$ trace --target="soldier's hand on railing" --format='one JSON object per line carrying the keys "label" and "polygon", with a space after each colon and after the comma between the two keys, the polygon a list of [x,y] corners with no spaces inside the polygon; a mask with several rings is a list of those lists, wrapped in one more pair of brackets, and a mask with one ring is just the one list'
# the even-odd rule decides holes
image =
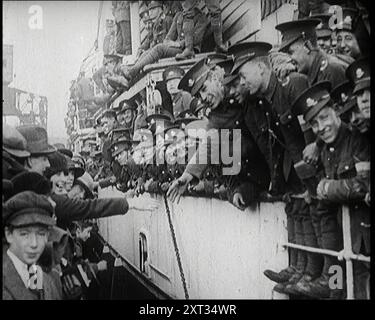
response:
{"label": "soldier's hand on railing", "polygon": [[314,165],[316,164],[319,158],[319,153],[320,155],[319,148],[315,142],[311,143],[312,144],[307,145],[303,151],[303,159],[306,163]]}
{"label": "soldier's hand on railing", "polygon": [[174,181],[170,187],[167,193],[168,198],[173,202],[175,202],[179,203],[181,197],[186,190],[188,186],[188,184],[192,181],[193,177],[192,175],[188,173],[184,173],[181,177]]}
{"label": "soldier's hand on railing", "polygon": [[233,199],[233,205],[239,209],[243,211],[246,208],[245,203],[243,197],[241,193],[238,192],[234,194]]}

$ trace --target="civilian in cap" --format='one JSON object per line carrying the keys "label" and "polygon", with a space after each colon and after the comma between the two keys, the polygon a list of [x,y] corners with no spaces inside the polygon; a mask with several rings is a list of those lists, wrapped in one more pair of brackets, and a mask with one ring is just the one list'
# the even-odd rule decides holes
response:
{"label": "civilian in cap", "polygon": [[56,149],[52,146],[48,144],[48,139],[46,130],[44,128],[36,126],[21,126],[16,129],[25,137],[27,143],[26,148],[30,155],[27,159],[25,163],[25,169],[29,171],[33,171],[43,175],[45,171],[50,165],[48,157],[49,154],[56,152]]}
{"label": "civilian in cap", "polygon": [[119,127],[124,128],[128,128],[132,130],[133,130],[134,126],[134,123],[136,116],[137,107],[135,103],[131,101],[125,100],[121,102],[120,103],[120,108],[121,108],[117,115],[117,119]]}
{"label": "civilian in cap", "polygon": [[[342,250],[342,235],[337,219],[337,214],[340,210],[343,203],[348,203],[351,216],[351,232],[353,252],[370,255],[370,229],[362,227],[370,224],[369,208],[364,200],[369,187],[369,163],[370,157],[368,140],[356,130],[350,130],[347,124],[343,123],[335,112],[330,95],[330,83],[325,81],[317,84],[304,91],[296,100],[294,108],[302,113],[306,121],[309,122],[314,132],[324,143],[320,156],[324,171],[324,177],[320,182],[317,188],[318,199],[325,200],[318,203],[319,220],[322,239],[322,248],[337,251]],[[331,276],[329,272],[330,266],[337,264],[337,258],[324,255],[324,266],[321,276],[314,281],[297,283],[295,289],[301,293],[314,298],[326,298],[333,294],[328,284]],[[354,277],[355,297],[360,299],[365,297],[366,277],[360,276],[366,269],[361,262],[354,262]]]}
{"label": "civilian in cap", "polygon": [[279,50],[290,54],[292,58],[297,64],[298,72],[306,74],[311,85],[324,80],[330,81],[333,87],[334,87],[345,81],[345,66],[336,59],[328,55],[319,49],[317,41],[316,26],[320,23],[320,19],[305,19],[303,20],[291,21],[280,24],[276,26],[276,29],[280,31],[282,36],[282,40]]}
{"label": "civilian in cap", "polygon": [[344,7],[345,8],[337,7],[338,9],[337,16],[340,21],[337,21],[335,32],[336,40],[337,42],[336,47],[337,53],[357,59],[361,54],[361,50],[355,34],[354,32],[356,24],[359,18],[359,14],[356,9]]}
{"label": "civilian in cap", "polygon": [[166,86],[168,92],[171,96],[172,100],[173,112],[173,117],[175,118],[182,112],[189,110],[191,110],[191,106],[195,98],[191,96],[191,94],[178,88],[179,83],[185,73],[184,70],[177,66],[172,66],[165,69],[163,73],[163,80]]}
{"label": "civilian in cap", "polygon": [[6,252],[3,253],[3,294],[2,296],[4,300],[54,300],[60,297],[56,287],[49,275],[43,272],[41,268],[36,264],[44,249],[47,243],[50,228],[56,224],[53,218],[54,208],[46,196],[40,195],[30,191],[25,191],[14,196],[5,203],[3,209],[3,219],[5,236],[9,246]]}
{"label": "civilian in cap", "polygon": [[24,168],[26,161],[31,154],[26,149],[26,140],[20,133],[17,129],[8,125],[4,124],[3,127],[3,149],[2,156],[3,154],[2,169],[3,179],[11,179],[15,175],[25,170]]}

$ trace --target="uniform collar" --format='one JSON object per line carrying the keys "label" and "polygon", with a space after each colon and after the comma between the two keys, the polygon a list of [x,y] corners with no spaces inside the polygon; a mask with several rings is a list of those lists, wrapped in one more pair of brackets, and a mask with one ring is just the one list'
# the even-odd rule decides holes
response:
{"label": "uniform collar", "polygon": [[28,282],[29,278],[28,265],[23,262],[12,252],[11,252],[10,249],[7,250],[7,254],[12,262],[17,272],[21,278],[26,288],[28,288]]}
{"label": "uniform collar", "polygon": [[343,122],[342,121],[336,138],[332,143],[328,144],[327,143],[327,148],[333,148],[333,150],[339,146],[342,142],[343,140],[347,139],[349,129],[348,125]]}
{"label": "uniform collar", "polygon": [[321,50],[320,49],[317,51],[313,51],[317,53],[316,54],[311,67],[307,75],[309,80],[310,84],[314,83],[317,78],[318,75],[321,70],[321,68],[325,66],[328,63],[326,54]]}
{"label": "uniform collar", "polygon": [[264,96],[264,97],[270,104],[272,101],[272,99],[276,90],[277,83],[277,79],[275,74],[273,73],[275,72],[271,72],[271,74],[268,86],[266,92]]}

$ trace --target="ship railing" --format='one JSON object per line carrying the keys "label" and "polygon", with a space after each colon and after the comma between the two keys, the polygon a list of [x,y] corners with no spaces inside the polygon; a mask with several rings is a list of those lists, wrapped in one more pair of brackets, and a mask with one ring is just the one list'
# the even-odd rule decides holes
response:
{"label": "ship railing", "polygon": [[347,292],[346,299],[350,300],[354,299],[354,285],[353,264],[353,260],[365,262],[370,263],[370,257],[359,254],[354,254],[352,250],[351,230],[350,223],[350,214],[349,209],[347,205],[342,205],[342,218],[343,240],[343,250],[339,251],[330,250],[307,246],[290,243],[284,243],[283,246],[286,247],[313,253],[328,255],[336,257],[340,261],[345,260],[346,266],[346,288]]}

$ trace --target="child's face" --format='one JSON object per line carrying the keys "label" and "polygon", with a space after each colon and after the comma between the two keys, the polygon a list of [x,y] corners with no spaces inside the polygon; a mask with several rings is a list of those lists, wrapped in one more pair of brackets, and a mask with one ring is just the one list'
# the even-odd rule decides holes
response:
{"label": "child's face", "polygon": [[24,227],[16,228],[11,232],[7,227],[5,230],[6,239],[9,244],[9,250],[19,258],[23,262],[28,265],[36,263],[43,251],[48,240],[49,231],[47,227],[41,226],[26,226]]}

